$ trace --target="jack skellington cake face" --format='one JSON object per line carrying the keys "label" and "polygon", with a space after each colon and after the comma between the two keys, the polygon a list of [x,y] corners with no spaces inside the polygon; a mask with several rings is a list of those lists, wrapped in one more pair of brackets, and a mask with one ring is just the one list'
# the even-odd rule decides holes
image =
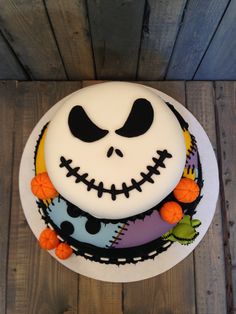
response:
{"label": "jack skellington cake face", "polygon": [[118,219],[136,215],[146,211],[156,205],[172,191],[179,181],[182,175],[186,159],[186,149],[182,130],[175,116],[162,99],[147,88],[141,85],[118,82],[105,83],[82,89],[68,97],[53,119],[49,124],[45,142],[45,159],[47,171],[52,182],[58,192],[66,199],[91,215],[99,218]]}

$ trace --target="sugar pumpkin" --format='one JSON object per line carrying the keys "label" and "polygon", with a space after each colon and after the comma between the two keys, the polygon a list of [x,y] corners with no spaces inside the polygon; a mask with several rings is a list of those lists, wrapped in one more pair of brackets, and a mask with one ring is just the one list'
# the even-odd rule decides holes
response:
{"label": "sugar pumpkin", "polygon": [[40,173],[33,178],[31,182],[31,189],[33,194],[37,197],[42,200],[53,198],[57,196],[59,194],[58,193],[52,183],[46,171],[42,173]]}
{"label": "sugar pumpkin", "polygon": [[182,178],[178,184],[175,188],[173,192],[173,193],[175,197],[179,202],[186,203],[190,203],[196,200],[200,193],[200,189],[197,183],[193,180],[189,178]]}
{"label": "sugar pumpkin", "polygon": [[40,235],[39,240],[40,247],[46,250],[49,250],[54,249],[58,246],[60,242],[55,231],[50,229],[51,228],[47,228],[43,230]]}
{"label": "sugar pumpkin", "polygon": [[178,203],[173,201],[169,201],[169,202],[164,203],[160,210],[160,215],[163,220],[171,224],[174,224],[178,222],[182,219],[183,215],[183,212],[181,207]]}
{"label": "sugar pumpkin", "polygon": [[60,243],[57,247],[55,251],[56,256],[61,259],[64,260],[68,258],[72,255],[73,251],[71,247],[68,244],[64,243]]}

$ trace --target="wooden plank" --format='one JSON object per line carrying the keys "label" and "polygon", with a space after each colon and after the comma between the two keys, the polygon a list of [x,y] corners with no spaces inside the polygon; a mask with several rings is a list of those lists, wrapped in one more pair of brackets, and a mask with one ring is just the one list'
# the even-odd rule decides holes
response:
{"label": "wooden plank", "polygon": [[10,80],[14,79],[21,80],[26,80],[27,76],[19,62],[9,46],[4,38],[0,32],[0,61],[1,59],[0,66],[0,80],[3,79]]}
{"label": "wooden plank", "polygon": [[236,266],[236,234],[235,230],[236,226],[236,197],[235,193],[236,179],[236,167],[234,159],[236,155],[236,148],[235,144],[236,132],[235,126],[236,116],[236,83],[232,82],[216,82],[216,104],[219,126],[219,135],[221,151],[221,162],[220,166],[221,168],[225,207],[227,211],[228,225],[230,235],[229,240],[231,250],[232,264],[234,266]]}
{"label": "wooden plank", "polygon": [[32,79],[53,80],[51,79],[58,80],[66,79],[66,75],[63,66],[52,32],[42,0],[23,1],[19,0],[12,0],[10,1],[0,1],[0,24],[2,31],[27,72]]}
{"label": "wooden plank", "polygon": [[[188,258],[185,259],[175,267],[161,275],[147,280],[135,283],[128,283],[124,284],[124,310],[125,314],[133,313],[139,314],[172,313],[191,314],[195,313],[195,297],[194,274],[193,254],[190,254]],[[185,106],[185,89],[184,82],[140,82],[158,89],[166,93],[179,101]],[[188,296],[184,298],[184,307],[183,304],[183,296]]]}
{"label": "wooden plank", "polygon": [[[184,17],[182,26],[179,33],[170,62],[166,78],[169,79],[180,79],[191,80],[202,58],[213,35],[216,29],[229,0],[189,0]],[[206,79],[206,77],[202,75],[201,79]]]}
{"label": "wooden plank", "polygon": [[[220,314],[227,313],[225,288],[226,284],[225,275],[224,254],[223,241],[222,219],[220,202],[218,201],[214,218],[204,238],[197,247],[194,252],[195,272],[196,296],[197,313],[200,314],[209,313]],[[216,153],[217,153],[217,148],[215,122],[215,112],[214,105],[215,101],[213,83],[211,82],[186,82],[186,92],[188,108],[201,123],[209,137]]]}
{"label": "wooden plank", "polygon": [[170,270],[156,277],[138,282],[124,284],[124,313],[127,314],[157,314],[161,313],[182,314],[190,314],[195,313],[194,277],[193,262],[193,256],[191,255],[185,259],[180,263]]}
{"label": "wooden plank", "polygon": [[100,79],[135,79],[136,75],[138,56],[141,34],[145,1],[125,0],[122,1],[116,0],[111,1],[107,0],[100,0],[96,1],[88,1],[88,8],[94,54],[97,78]]}
{"label": "wooden plank", "polygon": [[90,79],[95,79],[94,68],[93,55],[89,28],[86,9],[85,0],[60,0],[56,1],[52,0],[46,0],[45,2],[49,15],[54,31],[64,63],[69,80]]}
{"label": "wooden plank", "polygon": [[184,82],[174,81],[168,81],[170,82],[164,81],[158,81],[160,82],[154,81],[139,81],[133,83],[138,83],[143,84],[148,86],[159,90],[163,92],[172,97],[178,101],[182,104],[185,105],[185,86]]}
{"label": "wooden plank", "polygon": [[[79,313],[88,314],[96,313],[109,314],[119,314],[123,313],[122,310],[122,284],[118,283],[113,283],[103,282],[96,280],[91,279],[84,276],[80,276],[79,285]],[[92,85],[100,81],[85,81],[81,83],[83,87]]]}
{"label": "wooden plank", "polygon": [[79,286],[79,313],[88,314],[96,313],[109,314],[123,314],[122,307],[122,284],[116,283],[111,283],[94,280],[80,275]]}
{"label": "wooden plank", "polygon": [[[222,205],[225,230],[224,235],[226,268],[227,282],[228,310],[232,310],[233,307],[232,284],[236,285],[234,276],[233,284],[232,282],[232,272],[231,268],[233,265],[234,271],[236,266],[236,205],[235,207],[236,197],[235,192],[236,180],[235,176],[236,172],[235,158],[236,154],[235,140],[236,134],[235,122],[236,118],[236,82],[216,82],[216,106],[217,112],[218,134],[219,144],[221,149],[220,154],[220,167],[222,190]],[[233,290],[236,291],[236,286],[234,286]]]}
{"label": "wooden plank", "polygon": [[165,1],[159,0],[149,0],[146,9],[146,13],[144,21],[144,25],[140,50],[140,56],[138,70],[138,79],[147,80],[160,80],[164,78],[174,45],[175,39],[177,35],[186,1],[187,0],[179,0],[175,1],[169,0]]}
{"label": "wooden plank", "polygon": [[234,312],[235,314],[236,312],[236,268],[233,268],[232,273],[232,278],[233,290],[232,288],[233,296],[233,302],[234,308],[233,306]]}
{"label": "wooden plank", "polygon": [[236,1],[231,1],[224,16],[218,29],[204,57],[194,78],[194,79],[217,80],[230,80],[235,79],[236,67],[236,57],[235,53],[236,47],[236,22],[235,24],[236,16]]}
{"label": "wooden plank", "polygon": [[19,164],[23,148],[30,133],[40,117],[55,103],[61,98],[79,88],[81,83],[76,82],[72,83],[58,82],[38,82],[36,83],[30,82],[18,83],[17,88],[11,90],[12,96],[16,98],[15,118],[15,143],[14,147],[15,151],[13,169],[12,196],[11,222],[10,229],[8,271],[7,300],[7,313],[46,313],[50,314],[59,313],[77,313],[78,283],[78,275],[60,264],[46,252],[39,248],[37,241],[27,223],[21,208],[18,192],[18,178]]}
{"label": "wooden plank", "polygon": [[0,229],[0,279],[0,312],[5,314],[6,306],[6,283],[7,264],[8,246],[9,224],[10,219],[11,197],[12,173],[13,150],[14,134],[14,126],[13,122],[14,116],[14,107],[15,99],[16,98],[12,97],[11,90],[15,88],[15,82],[0,82],[0,154],[0,171],[1,175],[0,182]]}

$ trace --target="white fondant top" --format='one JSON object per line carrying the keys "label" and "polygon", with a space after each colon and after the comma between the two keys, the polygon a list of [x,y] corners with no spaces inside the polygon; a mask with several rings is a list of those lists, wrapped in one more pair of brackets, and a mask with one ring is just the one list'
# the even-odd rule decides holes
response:
{"label": "white fondant top", "polygon": [[45,157],[46,167],[51,180],[58,192],[65,198],[85,211],[98,218],[117,219],[124,218],[144,212],[157,204],[172,191],[179,181],[182,175],[186,159],[186,149],[182,130],[175,116],[162,99],[145,86],[133,83],[117,82],[108,82],[84,88],[66,98],[64,104],[49,124],[45,142]]}

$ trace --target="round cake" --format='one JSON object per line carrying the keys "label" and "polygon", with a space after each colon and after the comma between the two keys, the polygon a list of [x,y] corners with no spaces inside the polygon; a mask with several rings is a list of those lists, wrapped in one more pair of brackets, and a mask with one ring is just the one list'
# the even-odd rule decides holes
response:
{"label": "round cake", "polygon": [[100,263],[115,264],[137,263],[155,257],[165,251],[175,242],[185,245],[191,244],[198,235],[197,228],[201,222],[194,218],[198,204],[202,198],[201,191],[203,184],[201,164],[195,137],[190,133],[188,124],[174,106],[161,98],[149,87],[138,84],[122,82],[107,82],[84,88],[66,97],[55,115],[42,129],[35,144],[34,165],[35,175],[29,183],[39,209],[39,213],[45,224],[45,229],[41,233],[39,239],[40,246],[47,250],[54,250],[58,258],[66,259],[75,254]]}

